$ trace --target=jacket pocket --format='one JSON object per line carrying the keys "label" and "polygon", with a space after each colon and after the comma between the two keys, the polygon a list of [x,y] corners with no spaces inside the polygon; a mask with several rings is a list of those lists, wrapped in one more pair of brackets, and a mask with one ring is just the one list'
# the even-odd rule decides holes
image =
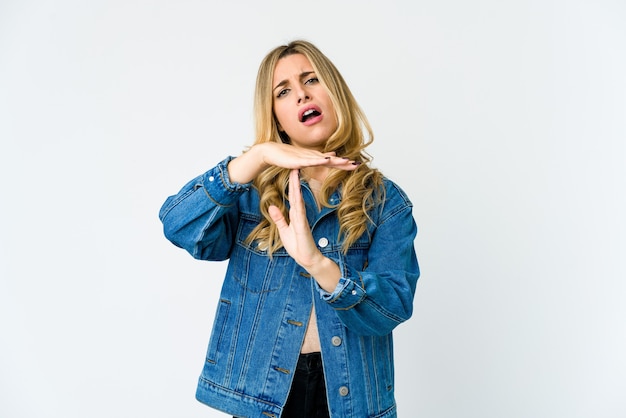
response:
{"label": "jacket pocket", "polygon": [[274,253],[273,257],[271,261],[268,255],[255,252],[240,246],[234,250],[236,254],[231,258],[231,272],[233,280],[249,292],[258,294],[277,291],[283,286],[286,277],[290,276],[293,272],[294,268],[294,263],[290,257]]}
{"label": "jacket pocket", "polygon": [[242,214],[237,233],[237,241],[232,253],[229,268],[229,273],[236,282],[246,290],[252,293],[264,293],[277,291],[282,287],[286,277],[294,271],[294,263],[283,247],[277,250],[271,259],[266,250],[260,248],[256,242],[249,243],[245,241],[260,219],[247,216]]}
{"label": "jacket pocket", "polygon": [[231,302],[224,299],[220,299],[217,310],[209,345],[207,352],[206,361],[213,364],[217,363],[218,352],[224,343],[223,339],[227,337],[228,333],[225,330],[228,317],[231,306]]}

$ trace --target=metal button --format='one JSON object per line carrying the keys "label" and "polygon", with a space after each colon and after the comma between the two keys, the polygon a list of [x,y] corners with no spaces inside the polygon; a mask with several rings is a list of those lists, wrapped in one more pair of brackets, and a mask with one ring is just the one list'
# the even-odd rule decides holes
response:
{"label": "metal button", "polygon": [[332,345],[336,347],[341,345],[342,341],[342,339],[338,336],[333,336],[331,340]]}
{"label": "metal button", "polygon": [[325,248],[329,243],[328,239],[324,237],[323,237],[318,240],[318,245],[323,248]]}
{"label": "metal button", "polygon": [[352,295],[356,295],[357,293],[357,291],[356,290],[352,290],[351,293]]}
{"label": "metal button", "polygon": [[211,176],[207,179],[209,179],[209,181],[213,182],[214,180],[214,176]]}
{"label": "metal button", "polygon": [[342,396],[347,396],[349,392],[349,391],[348,387],[344,386],[343,386],[339,388],[339,394]]}

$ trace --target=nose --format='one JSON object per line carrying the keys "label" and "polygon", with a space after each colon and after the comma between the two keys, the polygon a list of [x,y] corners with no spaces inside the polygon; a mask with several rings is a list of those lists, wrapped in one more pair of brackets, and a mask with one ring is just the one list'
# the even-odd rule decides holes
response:
{"label": "nose", "polygon": [[304,89],[300,89],[298,92],[298,104],[305,102],[309,100],[310,100],[310,96],[308,92]]}

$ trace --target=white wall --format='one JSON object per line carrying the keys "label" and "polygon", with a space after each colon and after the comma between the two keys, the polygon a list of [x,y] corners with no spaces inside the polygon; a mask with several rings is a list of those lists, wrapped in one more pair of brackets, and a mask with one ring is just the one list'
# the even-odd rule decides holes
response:
{"label": "white wall", "polygon": [[251,99],[257,67],[267,50],[299,36],[313,41],[338,65],[371,120],[378,139],[371,149],[376,165],[404,187],[413,201],[420,230],[416,245],[422,268],[413,318],[396,330],[397,399],[402,418],[622,418],[626,416],[625,192],[626,188],[626,5],[621,0],[405,1],[229,2],[142,0],[76,1],[0,1],[0,222],[0,416],[4,418],[224,417],[194,400],[196,379],[201,369],[224,265],[199,262],[165,241],[157,215],[161,203],[190,179],[229,154],[237,154],[252,141]]}

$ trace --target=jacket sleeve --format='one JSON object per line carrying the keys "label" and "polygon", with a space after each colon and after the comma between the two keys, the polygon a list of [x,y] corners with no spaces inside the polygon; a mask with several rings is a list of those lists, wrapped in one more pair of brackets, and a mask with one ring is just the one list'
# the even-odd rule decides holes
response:
{"label": "jacket sleeve", "polygon": [[227,165],[234,157],[227,157],[213,168],[190,181],[175,195],[168,197],[159,211],[159,218],[163,224],[164,234],[173,244],[186,250],[196,259],[220,261],[228,258],[234,241],[239,217],[237,204],[239,196],[250,189],[251,183],[246,184],[232,183],[228,177]]}
{"label": "jacket sleeve", "polygon": [[344,257],[334,260],[339,264],[342,274],[339,284],[331,294],[318,287],[321,297],[334,308],[342,323],[349,329],[361,335],[385,335],[391,332],[396,326],[410,318],[412,314],[414,296],[420,272],[414,246],[414,241],[417,234],[417,226],[412,215],[412,204],[401,190],[397,188],[398,196],[404,203],[385,209],[377,225],[370,244],[367,267],[363,270],[358,270],[353,266],[347,265]]}

